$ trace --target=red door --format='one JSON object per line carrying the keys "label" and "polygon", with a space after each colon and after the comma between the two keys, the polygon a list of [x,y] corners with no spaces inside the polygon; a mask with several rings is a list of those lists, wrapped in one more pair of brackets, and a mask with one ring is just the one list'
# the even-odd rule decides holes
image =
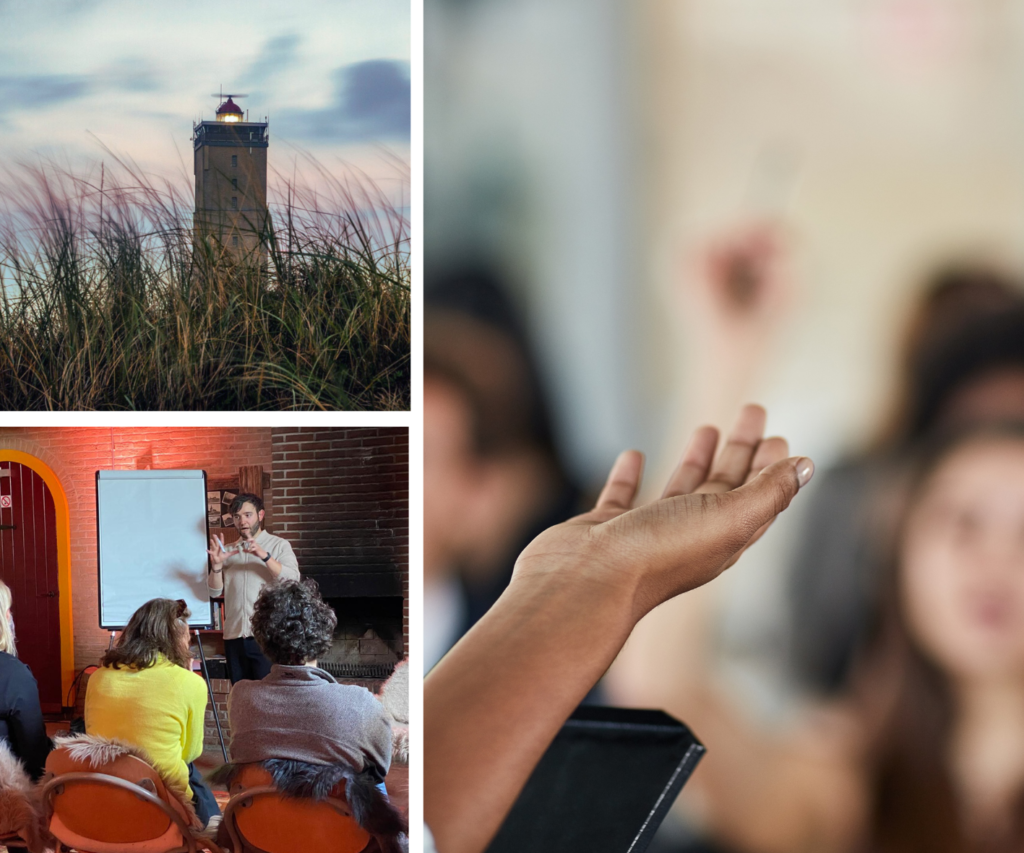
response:
{"label": "red door", "polygon": [[30,668],[38,683],[43,713],[59,713],[62,707],[57,544],[55,507],[52,495],[42,478],[30,468],[15,462],[0,462],[0,579],[11,588],[18,655]]}

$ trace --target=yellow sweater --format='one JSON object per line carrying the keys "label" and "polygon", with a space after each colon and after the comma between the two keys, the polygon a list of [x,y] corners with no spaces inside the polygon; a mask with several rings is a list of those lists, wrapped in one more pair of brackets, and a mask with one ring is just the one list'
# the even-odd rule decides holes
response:
{"label": "yellow sweater", "polygon": [[84,712],[87,733],[124,741],[144,749],[166,782],[191,798],[187,765],[202,754],[207,690],[202,677],[171,662],[161,654],[153,666],[143,670],[103,667],[93,673],[88,682]]}

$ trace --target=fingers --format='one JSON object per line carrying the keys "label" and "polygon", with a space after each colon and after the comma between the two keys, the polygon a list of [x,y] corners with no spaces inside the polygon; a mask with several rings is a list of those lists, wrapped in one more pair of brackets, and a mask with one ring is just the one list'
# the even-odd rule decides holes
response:
{"label": "fingers", "polygon": [[773,437],[762,440],[755,451],[746,482],[750,482],[766,467],[789,456],[788,442],[784,438],[778,437]]}
{"label": "fingers", "polygon": [[719,438],[719,431],[713,426],[704,426],[695,431],[679,464],[670,478],[662,495],[663,498],[692,493],[706,480],[712,463]]}
{"label": "fingers", "polygon": [[595,506],[597,510],[617,509],[628,510],[631,506],[641,481],[644,458],[640,451],[628,450],[621,453],[614,464]]}
{"label": "fingers", "polygon": [[808,457],[791,457],[774,463],[765,468],[750,482],[722,497],[727,500],[731,512],[749,528],[748,537],[752,537],[786,508],[797,493],[813,476],[814,468],[813,463]]}
{"label": "fingers", "polygon": [[767,414],[763,407],[751,404],[744,406],[721,451],[711,467],[711,473],[707,480],[697,491],[703,492],[722,492],[736,488],[745,482],[755,454],[763,435]]}

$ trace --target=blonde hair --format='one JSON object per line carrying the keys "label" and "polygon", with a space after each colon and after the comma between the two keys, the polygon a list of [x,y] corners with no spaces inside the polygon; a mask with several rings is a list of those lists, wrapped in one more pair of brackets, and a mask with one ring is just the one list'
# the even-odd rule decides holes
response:
{"label": "blonde hair", "polygon": [[12,605],[12,595],[10,589],[0,580],[0,652],[6,652],[14,656],[17,656],[14,636],[10,628],[7,615]]}

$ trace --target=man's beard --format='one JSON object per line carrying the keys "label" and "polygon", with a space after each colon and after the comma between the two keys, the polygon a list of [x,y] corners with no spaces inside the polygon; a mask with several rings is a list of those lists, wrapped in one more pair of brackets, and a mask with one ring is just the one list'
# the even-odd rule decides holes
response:
{"label": "man's beard", "polygon": [[[254,539],[260,530],[261,528],[261,522],[257,522],[247,531],[249,539]],[[244,534],[242,538],[245,538]],[[239,531],[241,533],[243,532]]]}

